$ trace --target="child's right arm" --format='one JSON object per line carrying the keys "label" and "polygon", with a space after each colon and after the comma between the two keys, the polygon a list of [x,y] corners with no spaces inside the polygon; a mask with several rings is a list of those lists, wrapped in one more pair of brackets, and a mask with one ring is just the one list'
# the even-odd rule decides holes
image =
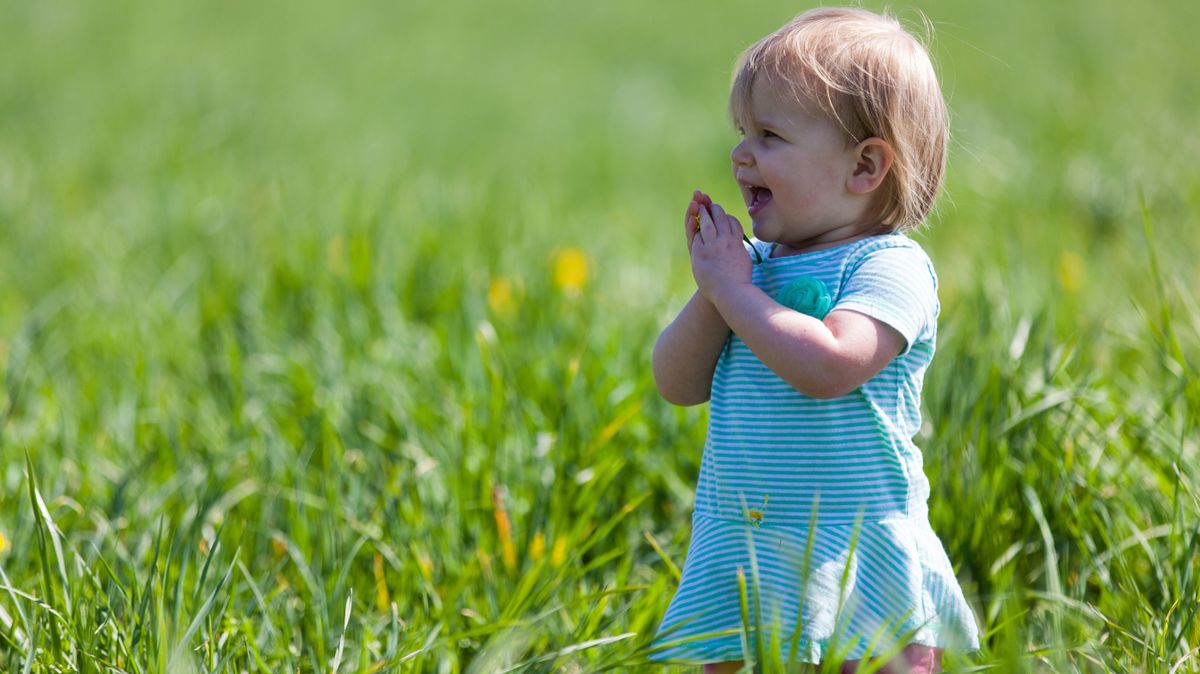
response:
{"label": "child's right arm", "polygon": [[[653,350],[652,367],[656,385],[661,395],[668,401],[676,405],[689,406],[707,402],[711,395],[712,378],[717,361],[730,333],[730,329],[714,305],[697,291],[674,321],[665,328],[658,339]],[[712,200],[697,190],[685,213],[685,229],[689,250],[694,240],[700,209],[712,207]]]}
{"label": "child's right arm", "polygon": [[717,361],[731,331],[716,308],[697,291],[675,320],[663,330],[655,345],[653,353],[653,373],[658,390],[666,400],[676,405],[689,406],[707,402],[711,395],[712,378]]}

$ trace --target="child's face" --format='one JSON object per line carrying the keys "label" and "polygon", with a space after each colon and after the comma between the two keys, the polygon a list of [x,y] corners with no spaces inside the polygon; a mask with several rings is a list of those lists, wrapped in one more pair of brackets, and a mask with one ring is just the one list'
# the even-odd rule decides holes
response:
{"label": "child's face", "polygon": [[752,87],[748,119],[743,120],[743,139],[731,151],[732,168],[753,222],[753,232],[757,239],[784,244],[795,249],[806,249],[858,235],[869,224],[864,202],[848,189],[848,180],[857,168],[856,152],[844,129],[812,101],[801,104],[786,94],[786,89],[766,79]]}

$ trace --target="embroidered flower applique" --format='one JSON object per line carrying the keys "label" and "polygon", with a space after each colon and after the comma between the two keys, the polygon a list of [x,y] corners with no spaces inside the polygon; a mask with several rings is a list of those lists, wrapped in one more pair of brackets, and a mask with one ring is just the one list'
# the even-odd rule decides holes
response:
{"label": "embroidered flower applique", "polygon": [[823,319],[831,310],[833,301],[831,293],[823,282],[813,277],[802,276],[793,279],[777,292],[775,299],[782,305],[804,314],[812,316],[818,319]]}

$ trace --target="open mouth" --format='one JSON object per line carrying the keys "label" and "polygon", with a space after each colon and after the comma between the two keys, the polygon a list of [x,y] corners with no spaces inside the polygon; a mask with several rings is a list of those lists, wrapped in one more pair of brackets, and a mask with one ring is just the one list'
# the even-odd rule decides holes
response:
{"label": "open mouth", "polygon": [[748,206],[748,212],[752,217],[762,210],[772,199],[772,194],[770,190],[766,188],[754,186],[749,186],[751,200]]}

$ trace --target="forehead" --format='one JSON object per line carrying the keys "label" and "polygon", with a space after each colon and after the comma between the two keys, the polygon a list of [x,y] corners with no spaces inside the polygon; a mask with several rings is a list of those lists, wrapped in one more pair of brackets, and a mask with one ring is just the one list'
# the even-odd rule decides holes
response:
{"label": "forehead", "polygon": [[750,85],[741,105],[735,107],[734,111],[735,121],[742,125],[751,124],[808,123],[827,118],[823,108],[801,83],[786,80],[780,77],[768,75],[757,77]]}

